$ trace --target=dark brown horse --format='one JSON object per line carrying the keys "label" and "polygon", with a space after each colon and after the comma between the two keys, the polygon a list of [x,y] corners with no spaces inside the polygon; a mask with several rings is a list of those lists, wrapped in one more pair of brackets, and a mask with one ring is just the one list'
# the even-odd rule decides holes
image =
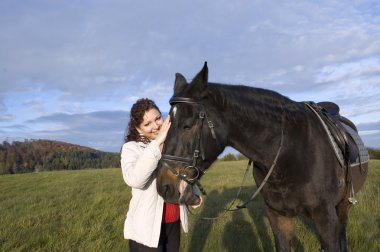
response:
{"label": "dark brown horse", "polygon": [[[368,161],[361,159],[357,154],[358,163],[350,165],[349,160],[341,161],[336,154],[331,138],[332,133],[327,134],[326,128],[317,112],[309,105],[303,102],[295,102],[273,91],[245,86],[209,83],[207,63],[189,84],[181,74],[176,75],[174,94],[170,102],[172,106],[170,113],[172,122],[165,144],[163,155],[158,169],[157,190],[166,201],[193,204],[195,198],[189,185],[200,185],[199,179],[207,168],[212,164],[223,151],[226,146],[231,146],[255,162],[254,179],[259,186],[270,171],[269,176],[261,191],[265,204],[266,211],[274,236],[277,251],[290,251],[291,241],[293,234],[293,217],[300,215],[306,216],[313,220],[320,237],[321,244],[323,251],[347,251],[346,228],[349,208],[355,200],[354,195],[362,186],[367,175]],[[179,191],[181,181],[187,184],[185,190]],[[346,156],[347,144],[341,155]]]}

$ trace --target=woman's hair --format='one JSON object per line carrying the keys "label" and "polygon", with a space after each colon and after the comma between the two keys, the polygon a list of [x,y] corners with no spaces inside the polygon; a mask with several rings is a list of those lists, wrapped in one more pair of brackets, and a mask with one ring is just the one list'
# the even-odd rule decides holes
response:
{"label": "woman's hair", "polygon": [[142,99],[137,100],[132,106],[130,113],[130,119],[125,133],[124,140],[125,143],[131,141],[141,142],[148,143],[149,139],[139,134],[139,132],[135,129],[143,122],[143,118],[146,112],[147,112],[152,109],[156,109],[161,115],[161,113],[155,102],[151,100],[146,98],[142,98]]}

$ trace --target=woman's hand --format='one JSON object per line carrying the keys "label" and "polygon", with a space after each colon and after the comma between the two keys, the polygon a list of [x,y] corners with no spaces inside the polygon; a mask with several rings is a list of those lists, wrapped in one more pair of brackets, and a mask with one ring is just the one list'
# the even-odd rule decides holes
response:
{"label": "woman's hand", "polygon": [[164,144],[167,134],[167,133],[171,125],[170,119],[170,115],[168,115],[161,126],[160,130],[155,140],[160,144],[161,151],[162,150],[163,142]]}

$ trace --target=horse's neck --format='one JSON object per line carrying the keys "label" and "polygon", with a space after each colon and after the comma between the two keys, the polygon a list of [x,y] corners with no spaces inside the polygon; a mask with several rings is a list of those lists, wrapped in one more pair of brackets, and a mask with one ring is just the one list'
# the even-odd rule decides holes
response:
{"label": "horse's neck", "polygon": [[[278,117],[273,117],[273,115],[267,115],[264,113],[260,116],[253,119],[236,116],[230,125],[232,130],[229,133],[229,144],[236,149],[247,156],[255,160],[260,160],[265,164],[267,159],[272,159],[272,156],[279,145],[281,140],[282,128],[282,114],[275,115]],[[246,122],[241,126],[238,122],[242,122],[245,118]]]}
{"label": "horse's neck", "polygon": [[222,107],[224,111],[222,116],[223,120],[226,124],[227,136],[227,145],[231,146],[250,158],[265,163],[272,159],[280,143],[284,117],[283,106],[289,99],[283,99],[283,97],[270,91],[266,92],[262,90],[245,88],[227,98],[219,99],[225,103],[216,105]]}

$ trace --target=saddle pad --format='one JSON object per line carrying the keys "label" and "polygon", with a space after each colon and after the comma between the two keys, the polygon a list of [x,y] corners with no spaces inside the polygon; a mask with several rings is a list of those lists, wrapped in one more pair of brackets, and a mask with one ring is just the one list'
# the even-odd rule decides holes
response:
{"label": "saddle pad", "polygon": [[346,124],[342,123],[343,126],[346,130],[352,137],[356,144],[359,150],[359,154],[355,162],[351,163],[350,167],[360,164],[367,163],[369,160],[369,155],[368,151],[360,137],[358,133]]}

